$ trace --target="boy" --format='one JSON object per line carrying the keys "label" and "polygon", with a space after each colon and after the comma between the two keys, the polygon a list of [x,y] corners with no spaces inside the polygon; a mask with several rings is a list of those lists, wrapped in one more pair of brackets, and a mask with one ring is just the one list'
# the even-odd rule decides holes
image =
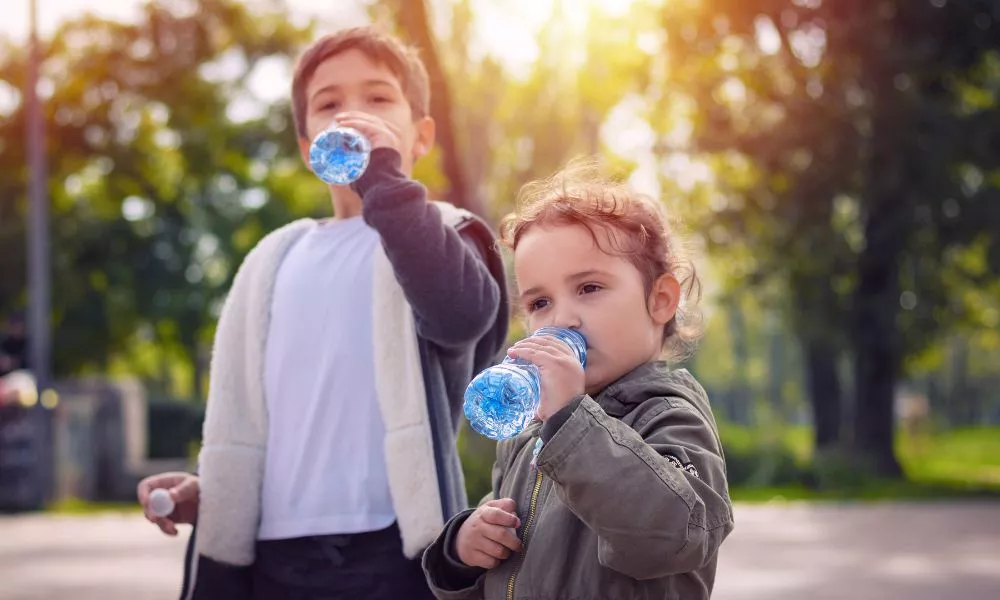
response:
{"label": "boy", "polygon": [[[464,485],[455,445],[464,388],[475,372],[491,362],[506,337],[507,305],[502,264],[488,226],[466,212],[428,201],[424,187],[409,178],[413,162],[432,148],[435,122],[428,116],[429,90],[427,73],[416,54],[395,39],[370,28],[354,28],[320,39],[300,57],[293,79],[293,111],[302,156],[307,161],[310,140],[334,121],[364,132],[374,147],[367,172],[351,186],[331,186],[334,219],[295,222],[265,237],[247,257],[233,284],[216,335],[198,481],[167,474],[140,483],[139,496],[144,505],[152,488],[178,486],[172,492],[180,502],[173,516],[190,521],[196,504],[197,534],[185,583],[185,598],[326,598],[377,599],[430,597],[417,559],[449,517],[466,507]],[[174,531],[174,519],[160,520],[161,530]]]}

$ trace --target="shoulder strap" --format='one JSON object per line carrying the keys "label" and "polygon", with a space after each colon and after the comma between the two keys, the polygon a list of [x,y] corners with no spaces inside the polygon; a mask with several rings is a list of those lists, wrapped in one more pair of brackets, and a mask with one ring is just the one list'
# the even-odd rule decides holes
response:
{"label": "shoulder strap", "polygon": [[465,222],[475,218],[472,212],[465,209],[459,208],[449,203],[441,201],[431,201],[431,203],[437,207],[444,223],[456,229]]}

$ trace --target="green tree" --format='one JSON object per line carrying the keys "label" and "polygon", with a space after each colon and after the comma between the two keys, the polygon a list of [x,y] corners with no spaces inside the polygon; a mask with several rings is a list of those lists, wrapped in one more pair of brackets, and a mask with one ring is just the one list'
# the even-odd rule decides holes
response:
{"label": "green tree", "polygon": [[[61,376],[108,369],[117,357],[141,372],[163,363],[182,364],[188,380],[180,386],[197,397],[203,387],[204,359],[221,302],[244,255],[263,234],[293,217],[321,209],[321,188],[301,169],[287,105],[259,103],[248,92],[247,79],[267,61],[287,61],[311,32],[294,26],[283,12],[252,12],[241,3],[228,0],[202,0],[195,11],[185,12],[172,3],[150,3],[137,23],[118,23],[85,16],[62,25],[45,49],[44,82],[50,179],[55,373]],[[19,105],[0,127],[0,212],[3,216],[0,243],[15,270],[4,272],[0,311],[25,302],[23,263],[26,172],[23,141],[24,113]],[[23,85],[25,54],[13,48],[0,59],[0,80],[18,89]],[[160,357],[153,366],[134,361],[151,346]]]}
{"label": "green tree", "polygon": [[[754,251],[757,275],[750,282],[777,278],[787,286],[795,326],[803,347],[820,446],[844,444],[839,425],[837,357],[847,350],[853,362],[854,405],[849,440],[855,463],[883,476],[900,473],[892,447],[894,389],[908,357],[918,353],[960,320],[967,311],[940,311],[937,300],[954,291],[947,279],[969,280],[959,264],[934,265],[954,247],[961,247],[999,226],[996,190],[983,176],[996,170],[998,136],[996,51],[1000,41],[995,3],[984,1],[952,2],[823,2],[819,0],[736,2],[720,0],[700,4],[666,3],[663,17],[673,69],[669,81],[690,110],[694,126],[691,149],[710,156],[729,199],[740,198],[712,216],[713,223]],[[996,261],[995,248],[986,253]]]}

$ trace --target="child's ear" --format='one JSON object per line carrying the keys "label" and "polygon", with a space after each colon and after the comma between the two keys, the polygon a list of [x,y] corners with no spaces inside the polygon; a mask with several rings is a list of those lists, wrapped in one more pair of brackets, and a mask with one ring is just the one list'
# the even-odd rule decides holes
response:
{"label": "child's ear", "polygon": [[654,280],[648,299],[648,311],[654,322],[658,325],[666,325],[675,316],[680,299],[681,292],[680,285],[676,278],[670,274],[665,274]]}
{"label": "child's ear", "polygon": [[417,135],[413,147],[413,160],[415,161],[424,156],[430,151],[434,144],[436,135],[436,123],[429,115],[415,121]]}

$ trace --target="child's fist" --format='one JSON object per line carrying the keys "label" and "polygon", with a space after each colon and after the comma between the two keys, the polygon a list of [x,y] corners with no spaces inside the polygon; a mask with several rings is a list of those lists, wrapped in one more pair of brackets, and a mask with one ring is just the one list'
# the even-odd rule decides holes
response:
{"label": "child's fist", "polygon": [[531,362],[538,368],[541,387],[541,400],[537,413],[538,418],[543,422],[567,405],[575,398],[585,392],[585,371],[574,351],[564,342],[549,336],[533,336],[518,342],[508,350],[508,355],[513,358],[520,358]]}
{"label": "child's fist", "polygon": [[499,565],[501,561],[509,557],[511,553],[520,551],[522,546],[514,530],[521,525],[516,513],[516,503],[510,498],[488,501],[481,506],[464,521],[455,538],[455,552],[461,562],[468,566],[491,569]]}

